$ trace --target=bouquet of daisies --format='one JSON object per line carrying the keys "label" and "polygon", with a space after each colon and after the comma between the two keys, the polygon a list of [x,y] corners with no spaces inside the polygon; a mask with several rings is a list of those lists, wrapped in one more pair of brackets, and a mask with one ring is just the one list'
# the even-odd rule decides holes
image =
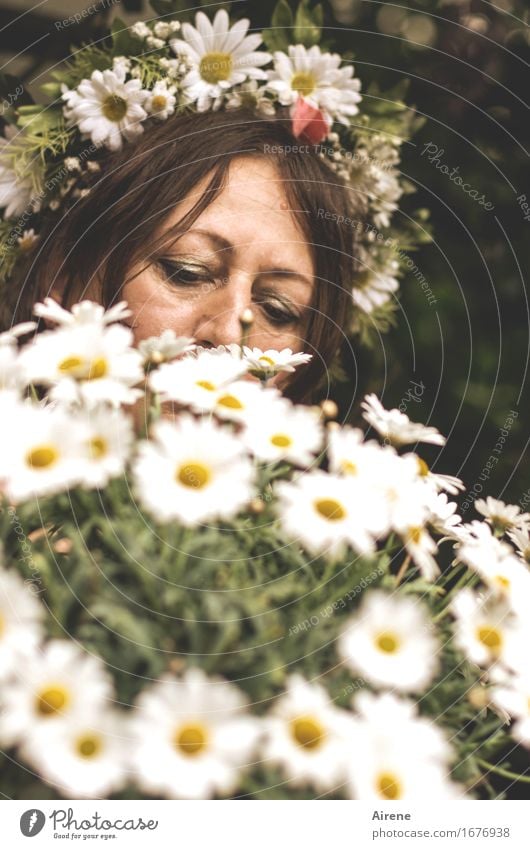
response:
{"label": "bouquet of daisies", "polygon": [[0,404],[4,429],[0,450],[2,561],[0,568],[0,741],[3,752],[0,791],[15,798],[311,798],[323,796],[377,801],[498,797],[513,783],[527,780],[518,765],[530,740],[530,679],[527,666],[530,539],[528,514],[492,499],[476,503],[485,520],[464,524],[452,499],[463,486],[457,478],[434,473],[410,445],[445,442],[436,429],[414,423],[397,410],[386,411],[374,395],[364,399],[364,416],[374,434],[337,424],[330,401],[318,407],[295,405],[280,394],[273,378],[306,362],[309,355],[251,349],[241,344],[206,351],[169,331],[134,348],[125,303],[108,309],[86,301],[66,311],[49,299],[34,310],[51,328],[29,338],[33,325],[19,325],[0,337]]}

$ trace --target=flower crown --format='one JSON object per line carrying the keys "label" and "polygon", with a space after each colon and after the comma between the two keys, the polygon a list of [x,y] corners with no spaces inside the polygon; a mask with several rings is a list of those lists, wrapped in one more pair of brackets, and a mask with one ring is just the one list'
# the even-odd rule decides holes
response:
{"label": "flower crown", "polygon": [[[361,220],[344,218],[324,209],[321,214],[357,231],[362,271],[352,281],[355,325],[350,329],[369,341],[371,331],[386,330],[395,310],[399,276],[411,262],[400,246],[410,247],[428,237],[423,226],[396,225],[394,214],[403,193],[413,189],[399,174],[400,146],[421,123],[403,103],[404,85],[384,95],[373,85],[363,95],[351,61],[344,64],[339,54],[322,50],[322,6],[309,9],[308,0],[302,0],[294,15],[286,0],[280,0],[273,14],[270,29],[248,35],[250,20],[241,18],[231,22],[227,10],[220,7],[211,21],[201,10],[190,23],[191,13],[163,8],[154,0],[152,6],[164,19],[136,23],[129,28],[118,18],[107,41],[74,50],[69,60],[51,74],[54,80],[42,86],[43,93],[54,100],[46,105],[13,101],[3,113],[7,123],[4,138],[0,138],[0,233],[1,283],[9,279],[19,259],[38,241],[43,212],[57,211],[89,192],[93,172],[98,172],[105,150],[117,150],[147,130],[150,122],[165,120],[175,113],[253,107],[259,115],[272,116],[280,110],[290,115],[292,134],[300,144],[311,145],[364,201],[368,210]],[[415,219],[425,221],[426,211],[420,210]]]}

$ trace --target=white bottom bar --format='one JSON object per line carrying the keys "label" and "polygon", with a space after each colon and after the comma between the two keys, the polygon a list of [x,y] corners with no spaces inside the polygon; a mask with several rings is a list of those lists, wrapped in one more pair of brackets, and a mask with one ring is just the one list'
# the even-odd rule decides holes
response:
{"label": "white bottom bar", "polygon": [[206,849],[225,846],[236,849],[328,849],[335,841],[337,849],[364,849],[368,847],[400,847],[407,849],[450,846],[454,849],[476,847],[523,849],[530,847],[530,801],[461,801],[417,806],[389,803],[378,807],[362,802],[328,801],[85,801],[62,801],[34,800],[31,804],[27,801],[4,801],[0,808],[2,844],[7,849],[24,846],[36,848],[82,845],[133,847],[182,847],[186,849]]}

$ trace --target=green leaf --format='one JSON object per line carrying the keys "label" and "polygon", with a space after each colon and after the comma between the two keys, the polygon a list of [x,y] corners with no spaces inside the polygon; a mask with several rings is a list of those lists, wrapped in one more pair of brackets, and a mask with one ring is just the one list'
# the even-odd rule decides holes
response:
{"label": "green leaf", "polygon": [[61,83],[57,82],[49,82],[41,85],[41,90],[45,95],[54,99],[58,99],[61,95]]}
{"label": "green leaf", "polygon": [[268,50],[272,52],[279,50],[286,52],[289,45],[292,41],[292,30],[294,22],[291,8],[286,0],[279,0],[273,12],[271,20],[271,27],[262,32],[262,38]]}
{"label": "green leaf", "polygon": [[279,0],[273,12],[271,20],[271,28],[276,29],[276,28],[284,30],[292,28],[294,21],[292,11],[287,1],[288,0]]}
{"label": "green leaf", "polygon": [[320,42],[323,15],[322,8],[319,4],[314,10],[309,10],[309,0],[302,0],[296,12],[294,28],[294,39],[306,47],[310,47]]}

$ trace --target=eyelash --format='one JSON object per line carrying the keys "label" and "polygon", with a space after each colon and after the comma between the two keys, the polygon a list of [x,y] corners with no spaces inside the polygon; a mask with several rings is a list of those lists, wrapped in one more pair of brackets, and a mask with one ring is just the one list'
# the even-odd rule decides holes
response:
{"label": "eyelash", "polygon": [[[185,263],[166,260],[159,260],[158,265],[166,278],[174,285],[188,286],[192,286],[200,282],[204,282],[213,280],[214,276],[207,267],[201,266],[186,265]],[[299,315],[285,307],[276,300],[275,303],[259,301],[259,303],[266,314],[270,322],[277,325],[284,325],[293,324],[299,320]],[[183,273],[191,275],[193,279],[186,280],[178,276]],[[275,293],[264,293],[270,295],[275,298]]]}

